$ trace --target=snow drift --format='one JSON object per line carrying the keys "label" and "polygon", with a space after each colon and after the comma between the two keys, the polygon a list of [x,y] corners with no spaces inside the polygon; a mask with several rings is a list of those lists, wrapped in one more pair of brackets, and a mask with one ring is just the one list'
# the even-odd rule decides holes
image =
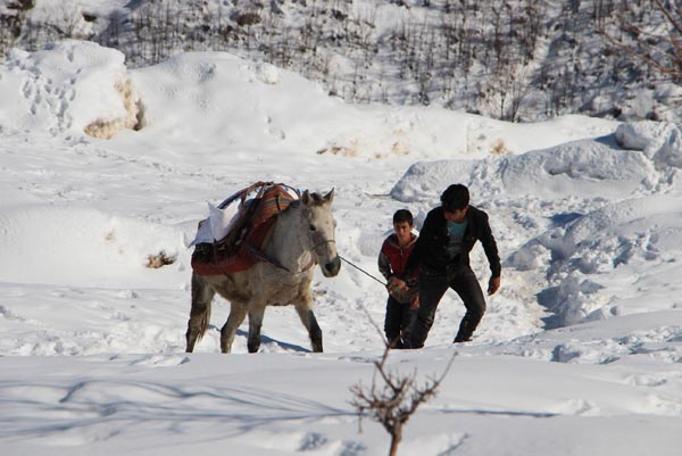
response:
{"label": "snow drift", "polygon": [[110,288],[143,287],[162,287],[169,277],[178,274],[178,265],[150,271],[146,266],[148,256],[164,251],[170,256],[186,255],[181,231],[165,226],[106,214],[90,208],[35,207],[31,206],[0,212],[0,249],[3,253],[3,260],[0,264],[0,277],[7,282],[24,283],[58,284],[72,286]]}
{"label": "snow drift", "polygon": [[103,48],[92,42],[64,41],[38,52],[30,53],[16,49],[11,51],[0,72],[0,96],[3,108],[0,112],[0,126],[1,130],[47,132],[53,135],[68,133],[73,134],[86,133],[94,137],[109,138],[121,129],[136,127],[139,123],[139,100],[128,78],[123,54],[116,50]]}

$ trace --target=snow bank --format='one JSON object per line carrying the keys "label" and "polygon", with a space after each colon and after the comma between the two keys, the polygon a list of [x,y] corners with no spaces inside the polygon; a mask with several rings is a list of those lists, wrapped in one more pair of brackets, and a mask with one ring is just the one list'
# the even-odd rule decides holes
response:
{"label": "snow bank", "polygon": [[641,152],[621,150],[596,140],[586,140],[565,144],[545,150],[529,152],[521,155],[470,161],[464,160],[421,162],[412,165],[390,191],[393,197],[404,202],[431,199],[451,183],[460,182],[471,187],[479,197],[494,194],[513,197],[528,195],[552,199],[561,198],[578,193],[583,196],[613,198],[648,190],[657,176],[652,163]]}
{"label": "snow bank", "polygon": [[169,280],[182,284],[186,278],[181,262],[159,269],[146,268],[147,257],[165,251],[169,256],[186,255],[181,233],[171,228],[156,224],[111,216],[93,209],[31,206],[23,208],[10,209],[0,212],[0,249],[3,253],[3,260],[0,264],[0,280],[8,282],[56,284],[87,287],[165,287]]}
{"label": "snow bank", "polygon": [[410,166],[400,180],[395,184],[390,193],[393,198],[405,202],[424,201],[433,199],[437,200],[438,195],[451,183],[461,183],[470,187],[471,191],[480,195],[500,192],[502,183],[498,177],[501,164],[504,160],[491,158],[482,160],[441,160],[426,162],[418,162]]}
{"label": "snow bank", "polygon": [[[121,128],[132,128],[137,122],[137,97],[128,79],[123,53],[115,50],[101,47],[93,42],[63,41],[44,50],[31,53],[16,49],[11,50],[6,61],[0,67],[0,131],[25,131],[48,132],[52,135],[71,134],[81,135],[90,125],[90,134],[99,137],[110,137]],[[102,134],[96,130],[110,129]]]}
{"label": "snow bank", "polygon": [[[600,319],[622,314],[641,311],[643,305],[636,303],[631,305],[612,299],[614,291],[606,292],[602,276],[631,263],[649,263],[645,270],[662,263],[670,265],[663,275],[675,274],[676,265],[667,262],[682,250],[682,201],[679,197],[663,196],[651,196],[609,204],[600,209],[580,217],[566,227],[555,228],[535,238],[513,253],[507,261],[507,266],[523,270],[547,267],[550,286],[538,294],[540,302],[557,316],[552,324],[558,326],[569,325],[591,319]],[[676,308],[675,300],[651,300],[643,307],[649,310]],[[662,274],[660,269],[650,274]],[[638,276],[648,275],[640,272]]]}
{"label": "snow bank", "polygon": [[642,121],[638,122],[630,122],[622,124],[618,127],[615,133],[615,138],[620,146],[626,149],[645,151],[651,145],[659,145],[674,127],[673,124],[649,121]]}
{"label": "snow bank", "polygon": [[612,136],[570,142],[546,149],[528,152],[523,154],[500,157],[489,157],[482,160],[445,160],[414,163],[391,190],[391,195],[398,200],[408,202],[432,199],[451,183],[459,182],[469,186],[480,196],[496,195],[518,197],[526,195],[543,198],[556,199],[577,195],[598,198],[617,199],[652,191],[656,185],[667,185],[676,169],[682,168],[682,133],[676,125],[668,123],[636,122],[620,125]]}
{"label": "snow bank", "polygon": [[596,197],[617,198],[649,188],[656,176],[651,162],[638,152],[620,150],[598,141],[587,140],[562,145],[548,150],[533,152],[509,159],[502,165],[501,176],[506,191],[514,195],[535,195],[547,198],[554,198],[577,194]]}
{"label": "snow bank", "polygon": [[[514,339],[489,351],[489,353],[528,357],[544,361],[575,364],[626,364],[628,357],[649,354],[651,358],[669,365],[674,365],[682,360],[682,312],[671,310],[663,310],[621,316],[615,319],[592,321],[574,325],[568,328],[560,328]],[[623,380],[639,386],[662,386],[665,382],[660,374],[650,373]],[[663,351],[661,347],[668,344],[669,349]],[[475,348],[474,353],[480,352],[480,348]]]}
{"label": "snow bank", "polygon": [[616,139],[621,146],[627,149],[641,150],[649,157],[653,160],[659,169],[664,169],[668,167],[678,168],[682,168],[682,133],[677,125],[670,123],[659,123],[655,122],[641,121],[621,125],[615,132]]}
{"label": "snow bank", "polygon": [[485,157],[492,153],[517,153],[558,144],[564,141],[602,134],[612,129],[614,122],[601,120],[586,122],[584,116],[570,116],[530,125],[513,124],[438,108],[353,106],[327,94],[320,85],[291,72],[263,63],[256,63],[222,52],[201,52],[180,54],[158,65],[129,71],[120,52],[88,42],[66,41],[34,53],[14,49],[7,60],[0,67],[0,132],[8,133],[27,130],[46,131],[53,135],[86,133],[97,138],[111,138],[122,130],[143,128],[142,138],[119,135],[120,146],[126,148],[140,140],[146,141],[150,149],[182,148],[207,160],[228,149],[249,154],[275,153],[300,154],[314,157],[316,153],[342,155],[354,158],[450,157],[454,155]]}
{"label": "snow bank", "polygon": [[315,125],[320,125],[320,120],[335,114],[343,103],[326,95],[318,85],[288,71],[278,69],[270,65],[251,63],[226,53],[197,53],[181,54],[158,65],[131,72],[133,83],[144,96],[145,117],[149,130],[146,135],[164,133],[164,141],[175,141],[185,143],[199,143],[209,138],[224,146],[239,148],[252,148],[269,142],[280,145],[284,141],[300,141],[310,134]]}

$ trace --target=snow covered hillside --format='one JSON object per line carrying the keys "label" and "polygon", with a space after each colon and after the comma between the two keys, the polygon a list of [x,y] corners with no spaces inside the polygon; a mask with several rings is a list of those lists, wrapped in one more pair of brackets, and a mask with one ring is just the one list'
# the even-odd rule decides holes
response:
{"label": "snow covered hillside", "polygon": [[[579,113],[608,118],[673,120],[682,113],[679,64],[674,49],[679,33],[653,1],[609,0],[536,1],[532,0],[157,0],[142,1],[62,0],[0,0],[0,60],[5,49],[14,46],[29,50],[41,49],[47,43],[66,38],[87,39],[122,51],[130,64],[138,67],[156,64],[182,51],[225,51],[293,70],[321,83],[326,90],[354,103],[380,102],[401,105],[441,106],[507,120],[525,121],[551,118],[561,114]],[[666,66],[677,65],[677,76],[664,72],[654,64]],[[679,23],[680,11],[664,1],[674,21]],[[628,52],[613,43],[618,40],[636,50]],[[16,9],[3,12],[3,5],[14,4]]]}
{"label": "snow covered hillside", "polygon": [[[209,331],[192,355],[183,353],[190,302],[190,249],[198,221],[206,216],[206,201],[216,203],[256,180],[273,180],[316,191],[335,189],[334,209],[339,253],[376,275],[376,257],[396,209],[409,207],[420,224],[446,185],[458,181],[471,187],[472,203],[488,212],[503,260],[502,288],[493,298],[472,343],[450,345],[464,308],[453,291],[444,296],[424,350],[391,352],[390,367],[425,378],[441,372],[455,349],[459,353],[436,398],[420,409],[407,426],[400,455],[677,455],[682,445],[682,269],[682,133],[676,123],[624,123],[573,115],[539,123],[513,124],[440,108],[347,104],[317,84],[286,70],[223,53],[182,53],[153,67],[129,68],[121,52],[84,41],[62,41],[36,53],[13,49],[0,67],[0,452],[4,455],[116,454],[373,455],[387,454],[388,438],[380,426],[365,419],[359,434],[348,388],[360,381],[367,385],[383,346],[365,311],[381,325],[385,309],[386,290],[346,264],[337,278],[326,279],[316,270],[314,289],[317,317],[324,333],[325,354],[310,354],[307,334],[291,307],[267,310],[260,354],[246,355],[246,324],[239,330],[231,356],[219,354],[219,332],[230,307],[216,298]],[[482,283],[488,280],[488,268],[481,247],[474,248],[471,263]],[[158,269],[147,267],[149,257],[163,253],[174,262]]]}

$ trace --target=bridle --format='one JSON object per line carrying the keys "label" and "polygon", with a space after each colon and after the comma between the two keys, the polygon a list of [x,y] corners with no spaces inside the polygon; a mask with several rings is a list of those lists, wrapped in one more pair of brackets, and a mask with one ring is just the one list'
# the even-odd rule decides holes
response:
{"label": "bridle", "polygon": [[311,247],[311,251],[315,252],[315,254],[319,256],[320,254],[317,250],[320,246],[331,243],[336,244],[335,240],[334,239],[330,239],[328,240],[323,240],[318,242]]}
{"label": "bridle", "polygon": [[[311,247],[310,251],[316,253],[311,258],[310,262],[299,271],[293,272],[288,268],[280,263],[276,258],[273,258],[259,250],[251,247],[249,250],[260,259],[292,275],[302,274],[308,271],[317,264],[317,259],[314,257],[320,255],[317,249],[323,245],[331,243],[336,243],[334,239],[330,239],[326,240],[322,240],[317,242]],[[319,238],[318,236],[312,235]]]}
{"label": "bridle", "polygon": [[[316,264],[317,260],[315,256],[321,256],[321,255],[318,249],[322,246],[329,244],[336,244],[336,241],[333,239],[323,239],[314,243],[310,250],[312,252],[316,255],[314,256],[312,257],[310,263],[300,272],[305,272]],[[317,233],[312,233],[313,243],[316,239],[322,237]]]}
{"label": "bridle", "polygon": [[[280,267],[288,272],[293,275],[301,274],[306,272],[317,264],[317,260],[315,256],[311,256],[310,262],[298,272],[293,272],[288,269],[282,265],[274,265]],[[311,247],[311,251],[315,253],[318,257],[320,255],[317,250],[320,246],[331,243],[337,243],[332,239],[330,240],[323,240],[315,244]]]}

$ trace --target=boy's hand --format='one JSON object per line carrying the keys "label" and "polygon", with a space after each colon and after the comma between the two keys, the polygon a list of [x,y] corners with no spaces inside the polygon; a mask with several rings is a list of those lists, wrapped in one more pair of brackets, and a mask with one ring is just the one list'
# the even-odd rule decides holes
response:
{"label": "boy's hand", "polygon": [[491,277],[488,288],[488,295],[493,295],[499,289],[501,284],[501,280],[499,276],[497,277]]}
{"label": "boy's hand", "polygon": [[402,280],[399,279],[395,277],[391,277],[388,282],[387,287],[389,291],[405,290],[407,287],[406,283]]}

